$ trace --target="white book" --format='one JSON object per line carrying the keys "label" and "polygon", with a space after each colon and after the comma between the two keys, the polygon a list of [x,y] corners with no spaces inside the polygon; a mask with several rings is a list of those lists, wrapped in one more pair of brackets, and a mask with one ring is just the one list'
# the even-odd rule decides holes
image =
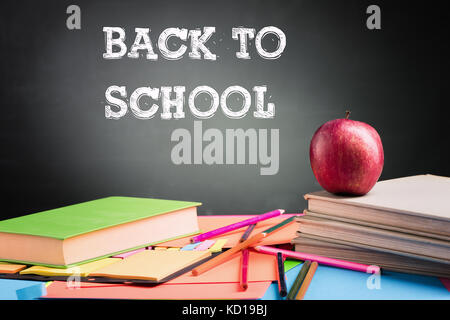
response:
{"label": "white book", "polygon": [[419,175],[382,181],[378,182],[370,192],[363,196],[342,196],[331,194],[325,191],[320,191],[306,194],[305,198],[308,202],[308,211],[374,224],[382,228],[398,231],[400,229],[404,232],[421,235],[426,234],[437,239],[448,240],[450,236],[450,178],[432,175]]}

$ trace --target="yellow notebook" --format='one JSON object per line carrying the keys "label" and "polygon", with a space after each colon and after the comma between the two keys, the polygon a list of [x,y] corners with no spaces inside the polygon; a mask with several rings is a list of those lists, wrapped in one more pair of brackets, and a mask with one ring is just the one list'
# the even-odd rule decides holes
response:
{"label": "yellow notebook", "polygon": [[145,250],[131,256],[116,263],[97,270],[89,275],[92,276],[100,276],[114,278],[125,279],[148,280],[159,281],[172,274],[211,255],[211,251],[182,251],[160,250]]}
{"label": "yellow notebook", "polygon": [[106,258],[73,267],[71,267],[66,269],[45,267],[46,266],[33,266],[21,271],[20,274],[30,274],[46,276],[64,276],[79,275],[82,277],[86,277],[92,272],[105,266],[113,264],[121,260],[117,258]]}

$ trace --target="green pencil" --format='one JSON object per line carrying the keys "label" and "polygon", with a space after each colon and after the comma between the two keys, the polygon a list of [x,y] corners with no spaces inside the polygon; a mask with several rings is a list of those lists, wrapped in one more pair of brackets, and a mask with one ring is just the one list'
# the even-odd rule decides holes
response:
{"label": "green pencil", "polygon": [[311,264],[311,260],[306,260],[303,264],[301,269],[298,274],[296,279],[293,284],[286,298],[288,300],[295,300],[295,298],[300,287],[309,269]]}

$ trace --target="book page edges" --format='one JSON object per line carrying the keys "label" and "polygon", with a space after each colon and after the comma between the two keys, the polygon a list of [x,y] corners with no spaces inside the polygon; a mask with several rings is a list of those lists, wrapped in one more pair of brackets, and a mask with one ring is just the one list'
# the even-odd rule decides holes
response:
{"label": "book page edges", "polygon": [[[339,196],[323,190],[305,194],[304,199],[308,201],[310,199],[316,199],[321,201],[325,201],[338,204],[350,205],[356,207],[370,208],[371,209],[388,212],[393,212],[403,214],[410,216],[414,216],[450,222],[450,216],[445,216],[433,213],[426,213],[417,211],[405,210],[404,209],[372,204],[359,202],[352,202],[351,197]],[[450,186],[450,178],[441,176],[427,174],[425,175],[419,175],[388,180],[380,181],[376,183],[384,185],[392,183],[397,180],[403,183],[410,180],[424,178],[429,180],[432,179],[436,181],[436,183],[442,183],[448,181]],[[365,196],[360,196],[359,200]]]}

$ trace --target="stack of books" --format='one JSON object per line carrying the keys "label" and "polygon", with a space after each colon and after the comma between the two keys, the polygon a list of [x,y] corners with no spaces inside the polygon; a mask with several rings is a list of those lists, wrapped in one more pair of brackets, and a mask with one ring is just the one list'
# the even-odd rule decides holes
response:
{"label": "stack of books", "polygon": [[308,205],[305,215],[297,218],[298,224],[297,237],[292,241],[297,251],[378,266],[388,270],[450,278],[450,178],[431,175],[419,175],[378,182],[368,194],[356,197],[335,195],[324,191],[310,193],[305,195]]}

